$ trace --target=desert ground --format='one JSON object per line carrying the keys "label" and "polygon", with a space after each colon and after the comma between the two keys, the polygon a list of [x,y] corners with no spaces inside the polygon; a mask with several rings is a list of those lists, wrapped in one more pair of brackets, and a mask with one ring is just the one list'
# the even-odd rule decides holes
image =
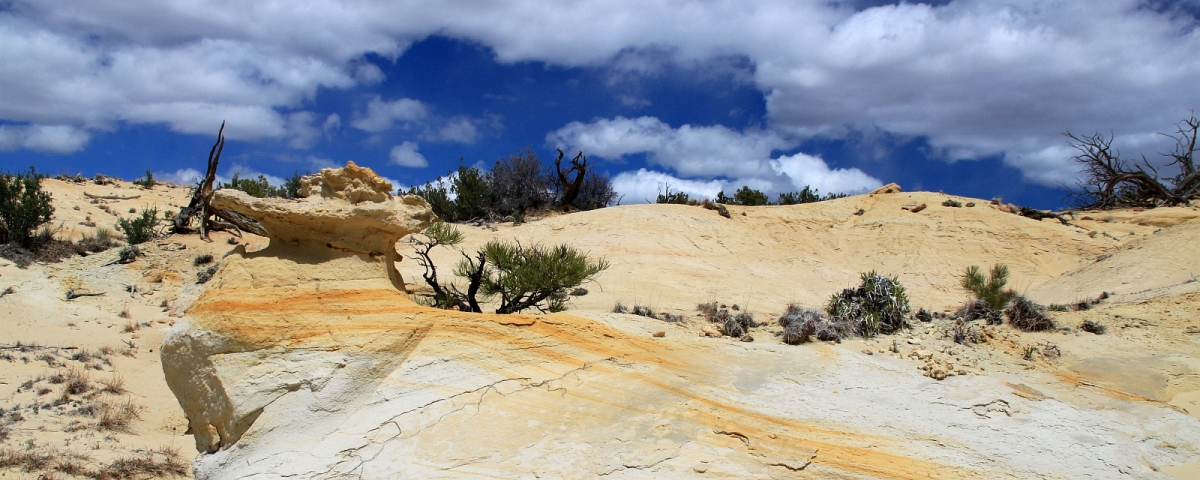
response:
{"label": "desert ground", "polygon": [[[340,477],[393,478],[493,477],[964,478],[1200,478],[1200,253],[1200,207],[1072,213],[1069,224],[1014,215],[1001,203],[935,193],[901,191],[789,206],[729,207],[730,219],[696,206],[626,205],[582,213],[532,215],[526,223],[461,224],[467,253],[491,239],[569,244],[612,263],[558,314],[509,316],[432,310],[411,301],[427,293],[418,263],[407,257],[396,264],[405,292],[391,291],[369,259],[317,254],[267,238],[217,231],[209,243],[194,235],[168,235],[142,245],[144,255],[129,264],[116,263],[119,249],[24,267],[0,259],[0,366],[0,478],[192,475],[204,478]],[[790,303],[821,309],[832,294],[857,284],[860,273],[873,270],[900,279],[913,306],[940,314],[896,335],[786,346],[775,321]],[[190,198],[189,187],[46,179],[61,239],[76,239],[147,208],[178,211]],[[1005,325],[980,326],[984,342],[957,345],[947,334],[951,314],[969,299],[958,280],[967,266],[1009,265],[1011,288],[1044,305],[1087,306],[1050,313],[1058,329],[1030,334]],[[760,321],[748,341],[719,336],[695,309],[705,301],[739,307]],[[200,339],[200,331],[232,339],[204,356],[163,339]],[[616,303],[682,316],[682,322],[612,312]],[[447,279],[461,253],[443,247],[433,255]],[[204,254],[221,268],[212,282],[197,283]],[[222,382],[219,397],[187,390],[213,378]],[[184,378],[192,366],[217,371],[205,379]],[[1103,335],[1080,330],[1085,319],[1105,326]],[[217,397],[229,407],[194,415]],[[413,250],[403,239],[393,247],[403,257]],[[942,206],[950,198],[973,207]],[[319,373],[340,368],[357,374]]]}

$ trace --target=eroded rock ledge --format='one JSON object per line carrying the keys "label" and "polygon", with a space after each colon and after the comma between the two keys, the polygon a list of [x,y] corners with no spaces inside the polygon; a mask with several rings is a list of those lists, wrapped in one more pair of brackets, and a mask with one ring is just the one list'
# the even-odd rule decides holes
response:
{"label": "eroded rock ledge", "polygon": [[[196,478],[334,478],[591,477],[666,478],[713,476],[737,478],[1025,478],[1042,475],[1104,476],[1117,470],[1092,459],[1101,458],[1141,476],[1154,477],[1146,462],[1170,457],[1164,449],[1128,441],[1163,423],[1161,409],[1131,407],[1120,422],[1088,409],[1047,400],[1035,406],[994,380],[961,378],[970,384],[954,390],[902,368],[825,345],[802,348],[714,341],[677,333],[655,339],[645,318],[606,314],[590,319],[564,314],[537,316],[473,314],[432,309],[412,304],[391,264],[396,240],[427,225],[432,216],[422,201],[389,196],[390,184],[351,164],[304,180],[309,199],[301,201],[261,200],[223,191],[213,201],[261,222],[272,238],[268,248],[252,253],[240,248],[227,257],[206,292],[168,334],[160,351],[166,380],[185,411],[198,451]],[[1010,407],[1002,415],[976,411],[999,400]],[[1195,436],[1164,434],[1163,443],[1184,444]],[[1079,434],[1107,441],[1081,444]]]}

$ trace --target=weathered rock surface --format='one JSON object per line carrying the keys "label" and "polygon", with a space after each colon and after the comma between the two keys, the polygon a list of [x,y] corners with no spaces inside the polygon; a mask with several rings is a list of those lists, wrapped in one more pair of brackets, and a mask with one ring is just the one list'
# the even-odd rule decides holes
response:
{"label": "weathered rock surface", "polygon": [[[260,221],[272,235],[270,247],[252,253],[240,248],[227,258],[203,295],[168,335],[161,350],[167,381],[187,415],[200,454],[195,465],[197,478],[361,478],[558,477],[688,477],[983,478],[1162,476],[1157,467],[1195,461],[1200,441],[1200,420],[1159,405],[1122,402],[1100,393],[1036,384],[1040,397],[1023,396],[1003,381],[1033,383],[1029,378],[952,376],[939,383],[892,355],[864,355],[837,345],[786,346],[775,341],[739,342],[700,337],[695,327],[615,314],[525,316],[472,314],[431,309],[412,304],[391,267],[397,235],[422,229],[431,216],[418,201],[381,196],[381,184],[348,169],[327,174],[346,181],[304,202],[269,201],[222,193],[221,204]],[[366,214],[380,205],[389,206],[391,214]]]}

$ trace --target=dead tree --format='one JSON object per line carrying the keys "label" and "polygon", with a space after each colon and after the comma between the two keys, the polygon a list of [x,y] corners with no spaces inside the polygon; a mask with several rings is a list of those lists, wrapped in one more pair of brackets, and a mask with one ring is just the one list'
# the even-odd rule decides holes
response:
{"label": "dead tree", "polygon": [[[560,149],[558,149],[558,155],[555,161],[556,171],[558,179],[558,187],[561,193],[560,200],[560,205],[563,211],[569,210],[579,195],[584,183],[587,171],[587,160],[581,151],[571,160],[572,167],[564,172],[561,163],[565,153]],[[569,180],[568,176],[571,172],[575,172],[574,178]]]}
{"label": "dead tree", "polygon": [[226,122],[222,122],[217,139],[210,151],[205,176],[197,183],[189,205],[181,209],[174,220],[173,231],[180,233],[189,232],[192,219],[197,217],[200,237],[206,241],[210,241],[208,233],[212,229],[231,229],[237,231],[239,237],[242,230],[262,236],[267,236],[265,229],[255,221],[239,213],[212,207],[211,202],[214,191],[213,184],[215,180],[220,157],[225,143],[223,131]]}
{"label": "dead tree", "polygon": [[1072,189],[1070,193],[1081,207],[1102,209],[1186,205],[1190,206],[1192,200],[1200,196],[1200,172],[1196,170],[1197,134],[1200,130],[1200,121],[1193,115],[1177,124],[1177,134],[1162,134],[1176,141],[1175,151],[1163,155],[1172,159],[1169,165],[1179,168],[1179,173],[1167,183],[1163,183],[1157,168],[1143,156],[1140,162],[1122,159],[1119,152],[1112,147],[1113,135],[1106,137],[1101,134],[1080,137],[1068,132],[1064,134],[1069,140],[1070,146],[1080,152],[1072,159],[1083,166],[1083,176],[1077,183],[1077,189]]}

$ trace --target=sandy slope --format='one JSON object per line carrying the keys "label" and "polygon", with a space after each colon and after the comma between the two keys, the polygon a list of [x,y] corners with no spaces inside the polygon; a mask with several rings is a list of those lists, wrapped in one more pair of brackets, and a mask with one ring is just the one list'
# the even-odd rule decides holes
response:
{"label": "sandy slope", "polygon": [[[680,348],[696,352],[714,349],[746,357],[704,374],[724,378],[784,353],[795,360],[877,373],[874,378],[910,378],[931,361],[954,362],[962,375],[912,388],[942,392],[919,401],[962,397],[971,389],[996,393],[1038,418],[1062,411],[1057,404],[1111,413],[1113,421],[1140,418],[1149,426],[1177,412],[1200,417],[1200,282],[1187,283],[1200,269],[1200,257],[1191,246],[1200,226],[1195,207],[1081,214],[1072,226],[1017,217],[978,199],[974,208],[942,207],[945,194],[909,192],[782,207],[731,208],[731,220],[695,206],[633,205],[535,220],[520,226],[463,227],[468,251],[491,238],[568,243],[608,258],[613,266],[570,305],[578,313],[635,335],[666,329],[669,338],[689,336]],[[187,460],[195,455],[179,405],[164,384],[156,349],[178,308],[199,296],[192,260],[201,252],[221,256],[231,248],[220,233],[209,244],[190,236],[173,236],[147,248],[148,256],[131,265],[107,265],[115,251],[22,270],[0,260],[0,287],[15,286],[16,293],[0,298],[1,343],[51,347],[26,351],[7,349],[13,360],[0,360],[0,406],[26,411],[35,401],[46,403],[60,394],[60,384],[44,397],[21,387],[22,382],[88,363],[69,360],[76,348],[114,350],[90,375],[94,379],[122,375],[130,398],[145,409],[129,431],[67,430],[72,422],[95,423],[95,419],[70,413],[74,406],[45,410],[12,424],[2,447],[23,448],[31,438],[37,446],[87,453],[95,465],[160,446],[177,447]],[[1117,294],[1089,311],[1055,314],[1060,326],[1075,327],[1086,317],[1110,328],[1103,337],[1077,331],[1029,334],[995,326],[993,342],[969,349],[945,341],[936,323],[901,337],[893,354],[890,340],[796,347],[778,346],[768,326],[755,333],[758,342],[745,346],[695,336],[703,325],[694,316],[695,303],[713,300],[744,305],[767,321],[791,302],[820,307],[832,292],[855,283],[859,272],[873,269],[900,277],[915,305],[940,310],[954,309],[965,299],[956,278],[966,266],[1004,262],[1014,270],[1010,285],[1045,303],[1069,303],[1107,291]],[[103,226],[150,205],[176,210],[187,201],[187,188],[80,185],[52,180],[45,184],[54,196],[65,237],[93,230],[81,221]],[[872,387],[821,368],[807,374],[763,373],[802,384],[786,394],[829,395],[823,406],[830,423],[861,432],[872,429],[851,413],[882,399],[844,394]],[[1197,473],[1198,445],[1177,445],[1174,454],[1156,456],[1131,471],[1164,472],[1184,478]],[[606,313],[616,301],[684,314],[690,320],[680,325]],[[1025,347],[1054,344],[1061,356],[1036,355],[1031,362],[1020,358]],[[407,259],[398,266],[411,287],[420,292],[418,265]],[[108,202],[106,212],[82,193],[141,197]],[[63,300],[69,288],[106,293],[102,296]],[[436,257],[448,272],[459,253],[446,249]],[[151,325],[122,333],[129,320],[118,316],[127,307],[134,321]],[[907,438],[919,438],[924,427],[897,425]],[[916,214],[900,208],[913,200],[929,206]],[[36,357],[53,349],[54,368]],[[932,352],[931,360],[911,359],[922,351]],[[253,251],[264,240],[248,238]],[[1104,414],[1088,421],[1104,426]],[[11,468],[0,475],[27,475]],[[132,297],[124,285],[139,285]],[[756,401],[770,401],[767,390]]]}

